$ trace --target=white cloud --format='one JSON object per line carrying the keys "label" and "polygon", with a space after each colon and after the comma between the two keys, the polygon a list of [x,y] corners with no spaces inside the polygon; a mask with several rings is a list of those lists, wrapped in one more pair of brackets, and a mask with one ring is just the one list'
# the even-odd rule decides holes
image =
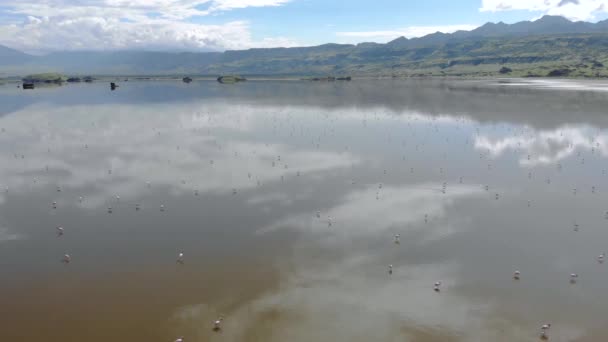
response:
{"label": "white cloud", "polygon": [[42,3],[32,0],[18,1],[10,0],[3,4],[7,13],[24,17],[22,22],[0,25],[0,44],[31,52],[41,52],[57,50],[93,50],[138,49],[158,50],[167,49],[190,50],[209,50],[242,49],[254,47],[295,46],[295,42],[283,37],[271,37],[254,40],[250,31],[249,23],[244,21],[234,21],[216,25],[202,24],[193,22],[193,18],[206,16],[221,11],[250,7],[280,6],[290,0],[135,0],[131,1],[117,0],[91,0],[87,1],[67,0],[49,0]]}
{"label": "white cloud", "polygon": [[279,6],[285,4],[291,0],[216,0],[213,8],[219,10],[224,10],[240,8],[253,7],[260,7]]}
{"label": "white cloud", "polygon": [[24,238],[22,235],[9,232],[10,231],[6,228],[0,227],[0,243],[7,241],[11,241],[23,239]]}
{"label": "white cloud", "polygon": [[[346,235],[351,238],[363,236],[373,236],[391,230],[402,233],[410,232],[415,229],[424,229],[429,239],[446,236],[453,232],[451,225],[445,224],[434,227],[419,224],[426,218],[430,221],[437,220],[445,215],[446,210],[456,201],[465,198],[472,198],[482,193],[479,186],[463,185],[451,186],[445,194],[440,194],[441,184],[427,183],[413,186],[394,187],[390,186],[385,186],[381,189],[375,184],[348,194],[343,200],[343,204],[327,209],[320,208],[322,218],[316,218],[313,213],[290,217],[258,230],[257,234],[264,234],[286,228],[293,228],[325,234],[332,242],[338,241]],[[331,218],[332,226],[328,227],[328,218]],[[399,210],[408,207],[407,211]],[[404,231],[394,229],[405,229]]]}
{"label": "white cloud", "polygon": [[535,11],[550,15],[560,15],[573,20],[593,20],[597,14],[608,12],[608,0],[482,0],[482,4],[481,11],[497,12],[498,11],[521,10]]}
{"label": "white cloud", "polygon": [[[98,184],[99,189],[81,194],[85,199],[82,207],[97,208],[105,206],[118,194],[124,202],[137,198],[147,189],[145,182],[150,181],[153,187],[169,186],[172,194],[191,193],[195,190],[205,193],[231,193],[233,188],[239,191],[256,188],[259,180],[261,185],[294,179],[299,171],[302,177],[335,170],[345,169],[362,161],[353,154],[324,151],[310,148],[294,148],[280,143],[266,143],[236,139],[222,142],[221,133],[244,134],[260,124],[261,119],[276,111],[274,107],[234,105],[199,101],[191,103],[155,105],[155,111],[136,105],[114,105],[111,109],[94,106],[73,106],[43,110],[34,105],[0,118],[3,127],[9,134],[0,135],[0,146],[8,146],[8,141],[20,142],[20,151],[29,162],[25,169],[21,164],[15,162],[11,153],[0,154],[0,188],[7,186],[14,192],[24,191],[32,186],[33,175],[48,166],[52,170],[64,170],[71,176],[58,182],[67,189],[77,189]],[[89,143],[99,154],[94,161],[81,164],[77,161],[90,152],[83,147]],[[56,180],[46,175],[37,177],[36,186],[56,186]],[[122,182],[108,182],[108,173],[110,169]],[[74,113],[87,112],[87,120],[74,120]],[[260,204],[271,199],[252,199],[251,204]],[[50,123],[50,117],[66,124],[57,126]],[[143,132],[140,122],[155,128]],[[50,140],[49,129],[59,137]],[[172,116],[168,122],[166,113],[180,113]],[[68,205],[57,199],[59,207]],[[0,193],[0,204],[3,200],[4,193]],[[281,161],[276,161],[277,156],[282,156]],[[94,127],[89,120],[97,123]]]}
{"label": "white cloud", "polygon": [[408,38],[421,37],[435,32],[452,33],[459,30],[471,30],[477,27],[479,25],[448,25],[444,26],[414,26],[391,30],[369,31],[361,31],[339,32],[335,33],[339,37],[346,37],[358,41],[387,42],[402,36]]}
{"label": "white cloud", "polygon": [[[450,340],[450,336],[458,336],[466,340],[490,340],[495,321],[491,315],[495,302],[476,303],[449,290],[459,285],[457,264],[430,263],[416,264],[404,254],[391,252],[400,248],[407,249],[407,245],[392,248],[392,233],[401,232],[404,243],[427,244],[440,234],[449,234],[466,226],[444,220],[450,207],[457,202],[481,196],[483,192],[479,186],[460,185],[452,188],[445,196],[431,189],[440,185],[431,183],[411,186],[384,187],[381,201],[375,199],[376,187],[356,190],[348,194],[340,204],[323,212],[335,218],[336,224],[331,227],[318,222],[313,213],[305,217],[298,215],[288,217],[272,226],[297,228],[306,233],[306,237],[296,242],[291,255],[277,262],[277,268],[282,271],[280,284],[275,291],[269,291],[226,312],[228,318],[222,338],[226,341],[241,341],[252,335],[252,329],[263,341],[348,341],[353,342],[378,340],[394,342],[425,339],[441,341]],[[219,308],[204,304],[181,307],[173,316],[182,326],[193,332],[195,339],[206,340],[213,333],[207,328],[199,329],[201,322],[210,322],[219,314]],[[512,340],[523,340],[518,326],[501,332]],[[385,262],[388,255],[395,264],[394,273],[388,279]],[[374,249],[372,240],[385,236],[386,246]],[[432,283],[442,281],[443,294],[439,295],[432,290]],[[432,219],[428,224],[423,223],[425,212]],[[325,251],[331,251],[331,258],[323,257]]]}
{"label": "white cloud", "polygon": [[582,126],[577,127],[565,126],[555,130],[547,131],[534,131],[528,134],[498,138],[493,138],[483,135],[475,138],[475,148],[489,152],[492,157],[498,157],[509,151],[518,151],[522,153],[519,161],[521,165],[526,165],[531,166],[552,164],[559,162],[572,155],[577,151],[587,151],[591,150],[596,151],[603,156],[608,156],[608,136],[603,133],[595,135],[590,127]]}

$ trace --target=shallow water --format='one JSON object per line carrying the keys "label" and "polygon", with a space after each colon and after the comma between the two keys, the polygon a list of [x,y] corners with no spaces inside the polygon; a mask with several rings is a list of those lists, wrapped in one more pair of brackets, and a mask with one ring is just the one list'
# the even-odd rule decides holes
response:
{"label": "shallow water", "polygon": [[[600,82],[570,82],[424,81],[365,80],[342,83],[270,81],[223,85],[217,83],[125,82],[113,93],[104,82],[23,91],[12,85],[0,86],[0,267],[2,271],[0,341],[172,341],[181,335],[192,341],[538,341],[541,324],[551,323],[550,341],[608,341],[605,314],[608,308],[608,264],[598,263],[597,256],[608,250],[608,114],[608,96]],[[225,316],[221,332],[211,331],[218,315]],[[580,275],[575,285],[569,282],[571,272]],[[434,282],[441,281],[441,292],[432,291]],[[179,252],[184,252],[184,264],[176,263]],[[513,271],[521,271],[521,280],[513,280]],[[72,262],[60,262],[67,252]]]}

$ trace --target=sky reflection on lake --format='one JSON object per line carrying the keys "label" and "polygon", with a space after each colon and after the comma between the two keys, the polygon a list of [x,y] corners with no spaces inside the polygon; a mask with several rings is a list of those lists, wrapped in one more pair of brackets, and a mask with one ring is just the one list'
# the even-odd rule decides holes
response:
{"label": "sky reflection on lake", "polygon": [[[4,272],[1,341],[171,341],[182,335],[193,341],[537,341],[541,324],[552,322],[551,341],[599,341],[608,338],[604,316],[608,303],[606,266],[596,261],[607,241],[608,99],[598,84],[567,86],[511,85],[490,81],[394,81],[364,80],[347,83],[249,82],[232,86],[200,81],[189,85],[166,82],[127,82],[113,93],[102,83],[23,91],[6,84],[0,89],[0,266]],[[212,323],[221,314],[226,318],[221,332],[212,332]],[[69,265],[59,262],[66,252],[73,258]],[[571,272],[580,275],[576,285],[569,282]],[[179,252],[184,252],[184,264],[175,263]],[[436,281],[441,281],[441,292],[432,291]],[[64,227],[64,236],[56,235],[56,226]],[[521,271],[521,280],[513,280],[513,271]]]}

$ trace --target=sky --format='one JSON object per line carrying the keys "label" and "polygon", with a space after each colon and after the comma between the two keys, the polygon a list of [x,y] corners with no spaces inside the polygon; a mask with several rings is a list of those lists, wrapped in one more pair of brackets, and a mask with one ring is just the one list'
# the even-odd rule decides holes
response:
{"label": "sky", "polygon": [[561,15],[573,20],[596,21],[608,18],[608,0],[361,0],[0,0],[0,44],[26,52],[40,54],[56,51],[91,50],[210,51],[218,51],[253,48],[307,46],[331,43],[387,42],[401,36],[409,38],[422,36],[439,31],[447,33],[459,30],[469,30],[488,22],[512,23],[524,20],[535,20],[544,15]]}

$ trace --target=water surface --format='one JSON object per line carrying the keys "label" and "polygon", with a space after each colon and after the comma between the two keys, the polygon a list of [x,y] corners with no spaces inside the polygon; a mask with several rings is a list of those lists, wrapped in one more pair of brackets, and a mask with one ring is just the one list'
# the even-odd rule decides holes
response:
{"label": "water surface", "polygon": [[[1,272],[0,341],[172,341],[183,335],[189,341],[537,341],[542,323],[551,323],[550,341],[607,341],[606,314],[608,307],[608,267],[596,258],[608,250],[608,114],[608,88],[601,82],[394,81],[366,80],[343,83],[269,81],[222,85],[215,82],[128,82],[112,93],[104,82],[23,91],[10,85],[0,86],[0,266]],[[212,322],[221,314],[225,317],[222,332],[212,332]],[[579,275],[576,284],[569,283],[571,272]],[[60,262],[66,252],[72,257],[69,264]],[[176,263],[179,252],[184,252],[184,264]],[[441,292],[432,291],[436,281],[441,281]],[[515,269],[521,272],[521,280],[512,279]]]}

